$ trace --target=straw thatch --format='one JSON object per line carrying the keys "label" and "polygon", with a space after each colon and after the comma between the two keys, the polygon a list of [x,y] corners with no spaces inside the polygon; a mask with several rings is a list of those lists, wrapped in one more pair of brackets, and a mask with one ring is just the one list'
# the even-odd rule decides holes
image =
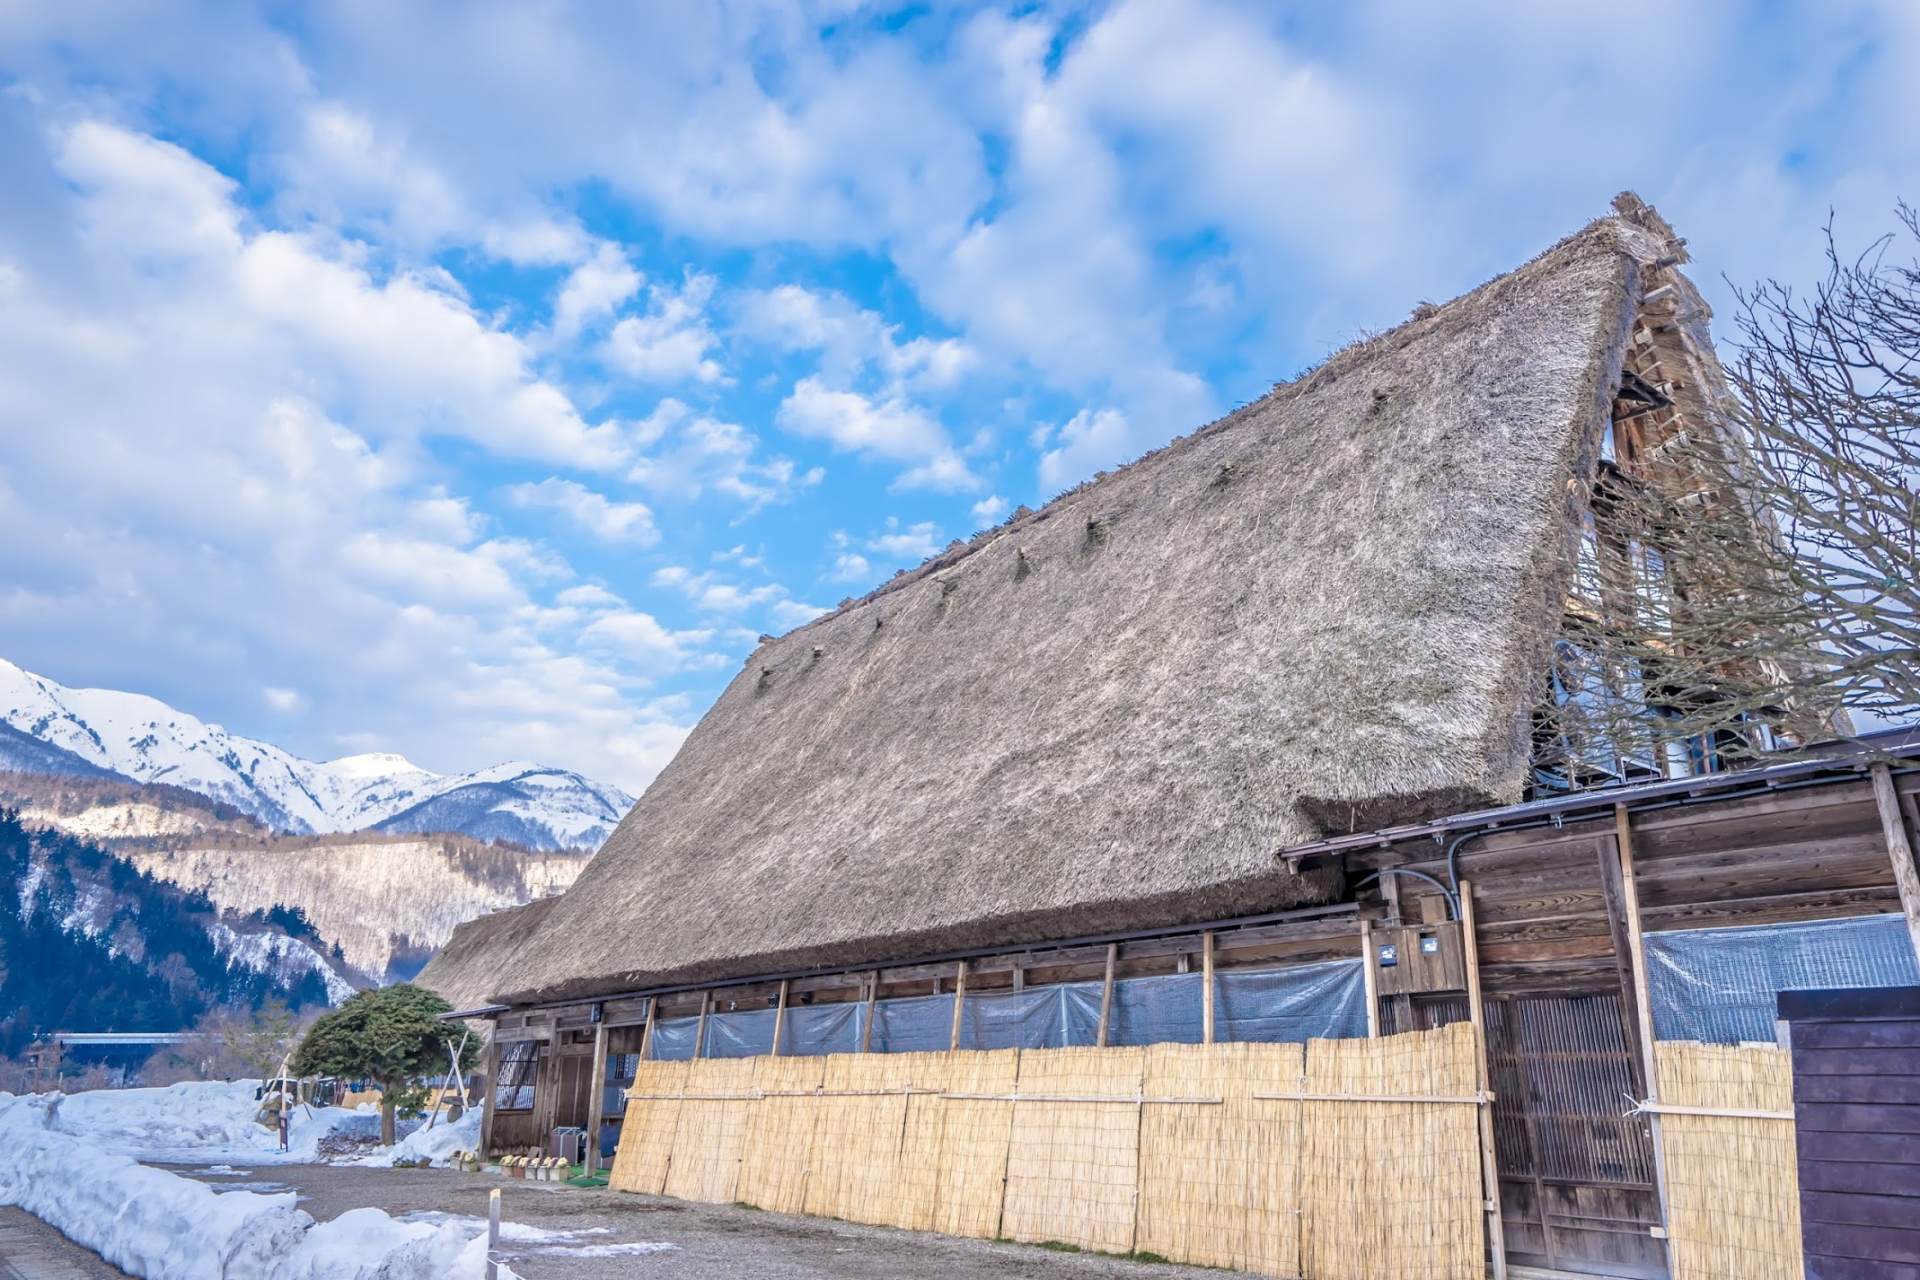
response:
{"label": "straw thatch", "polygon": [[1319,835],[1519,798],[1528,761],[1528,713],[1543,690],[1581,477],[1590,472],[1641,289],[1641,265],[1673,248],[1657,228],[1616,216],[1596,223],[1521,269],[1341,355],[1224,419],[952,550],[875,592],[758,649],[524,949],[493,995],[566,998],[817,965],[854,966],[949,950],[1167,925],[1329,899],[1340,891],[1333,869],[1289,875],[1277,853]]}
{"label": "straw thatch", "polygon": [[[1803,1266],[1795,1125],[1790,1119],[1672,1114],[1660,1117],[1670,1219],[1668,1226],[1674,1280],[1801,1280]],[[1662,1042],[1655,1049],[1661,1103],[1678,1106],[1790,1114],[1794,1111],[1791,1056],[1776,1047]]]}

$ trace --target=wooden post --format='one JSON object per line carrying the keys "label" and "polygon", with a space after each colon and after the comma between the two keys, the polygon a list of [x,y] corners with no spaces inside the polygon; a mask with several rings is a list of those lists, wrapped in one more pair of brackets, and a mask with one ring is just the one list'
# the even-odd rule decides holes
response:
{"label": "wooden post", "polygon": [[782,1052],[782,1043],[790,984],[789,980],[783,979],[779,985],[776,1006],[776,1014],[773,1031],[771,1056],[780,1056]]}
{"label": "wooden post", "polygon": [[658,1000],[657,996],[648,998],[646,1017],[643,1028],[639,1057],[642,1062],[648,1060],[654,1032]]}
{"label": "wooden post", "polygon": [[1096,1040],[1096,1047],[1106,1047],[1108,1042],[1119,946],[1117,942],[1107,944],[1102,993]]}
{"label": "wooden post", "polygon": [[1369,1038],[1379,1038],[1380,1030],[1377,982],[1371,920],[1363,919],[1360,923],[1360,935],[1363,966],[1363,982],[1366,1005],[1367,1034]]}
{"label": "wooden post", "polygon": [[1214,945],[1214,933],[1205,930],[1202,935],[1203,978],[1203,1044],[1215,1043]]}
{"label": "wooden post", "polygon": [[871,1051],[874,1017],[876,1010],[878,988],[881,983],[881,971],[876,970],[869,976],[869,984],[865,1004],[865,1019],[863,1025],[860,1052],[866,1053]]}
{"label": "wooden post", "polygon": [[1916,957],[1920,962],[1920,871],[1916,870],[1914,850],[1905,826],[1889,766],[1884,763],[1875,763],[1870,770],[1874,794],[1910,938]]}
{"label": "wooden post", "polygon": [[968,962],[963,959],[958,962],[950,1038],[950,1051],[958,1050],[962,1029],[963,1009],[968,971]]}
{"label": "wooden post", "polygon": [[712,993],[710,989],[702,992],[702,1001],[696,1026],[696,1039],[692,1054],[692,1059],[699,1059],[703,1052],[708,1019],[712,1003]]}
{"label": "wooden post", "polygon": [[1629,927],[1617,840],[1611,845],[1605,836],[1595,840],[1603,897],[1616,957],[1616,974],[1621,995],[1620,1016],[1624,1044],[1628,1050],[1630,1080],[1639,1097],[1648,1097],[1639,1029],[1637,984],[1633,961],[1633,945]]}
{"label": "wooden post", "polygon": [[[1633,980],[1636,1019],[1646,1102],[1659,1102],[1656,1050],[1635,872],[1630,817],[1626,804],[1615,804],[1616,838],[1623,910],[1625,914]],[[1657,1111],[1648,1114],[1653,1152],[1661,1238],[1671,1267],[1671,1244],[1667,1234],[1671,1229],[1666,1162],[1661,1117]]]}
{"label": "wooden post", "polygon": [[486,1063],[485,1091],[482,1104],[482,1117],[479,1155],[484,1159],[491,1154],[501,1054],[497,1023],[489,1040]]}
{"label": "wooden post", "polygon": [[604,1122],[605,1079],[608,1050],[608,1031],[604,1021],[595,1025],[595,1038],[589,1082],[589,1106],[586,1148],[586,1172],[591,1176],[599,1171],[601,1159],[601,1132]]}
{"label": "wooden post", "polygon": [[[1475,1047],[1477,1091],[1484,1095],[1491,1089],[1471,882],[1461,879],[1458,887],[1469,1012]],[[1507,1275],[1501,1194],[1490,1104],[1483,1101],[1476,1107],[1478,1122],[1493,1280],[1505,1280]]]}
{"label": "wooden post", "polygon": [[489,1221],[485,1271],[486,1280],[498,1280],[498,1248],[501,1224],[501,1211],[502,1193],[500,1188],[491,1188],[489,1196]]}

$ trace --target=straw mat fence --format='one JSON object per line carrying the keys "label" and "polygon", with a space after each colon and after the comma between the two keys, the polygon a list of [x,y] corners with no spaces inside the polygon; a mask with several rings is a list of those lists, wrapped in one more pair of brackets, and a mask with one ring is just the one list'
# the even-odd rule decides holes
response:
{"label": "straw mat fence", "polygon": [[[1790,1054],[1765,1046],[1724,1046],[1672,1040],[1656,1045],[1661,1129],[1670,1217],[1669,1230],[1673,1280],[1801,1280],[1803,1270]],[[1763,1113],[1748,1116],[1686,1114],[1684,1108]]]}
{"label": "straw mat fence", "polygon": [[1278,1044],[1231,1044],[643,1062],[630,1094],[611,1184],[617,1188],[977,1237],[1047,1242],[1316,1280],[1409,1280],[1483,1275],[1484,1231],[1471,1029],[1464,1024],[1381,1039]]}

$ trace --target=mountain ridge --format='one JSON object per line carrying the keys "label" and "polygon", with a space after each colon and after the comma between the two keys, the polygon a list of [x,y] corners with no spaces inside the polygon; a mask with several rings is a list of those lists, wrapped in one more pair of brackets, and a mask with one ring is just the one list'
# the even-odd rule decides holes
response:
{"label": "mountain ridge", "polygon": [[66,687],[0,657],[0,769],[67,776],[107,776],[180,787],[234,807],[279,831],[305,835],[375,830],[408,833],[446,831],[482,839],[505,839],[539,851],[597,848],[634,802],[623,790],[562,768],[515,760],[462,774],[435,774],[393,753],[368,753],[321,761],[309,761],[271,743],[235,734],[141,693]]}

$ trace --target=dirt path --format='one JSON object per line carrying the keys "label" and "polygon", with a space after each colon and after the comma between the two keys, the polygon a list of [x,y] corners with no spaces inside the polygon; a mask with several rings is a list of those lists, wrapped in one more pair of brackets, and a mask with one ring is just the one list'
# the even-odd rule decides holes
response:
{"label": "dirt path", "polygon": [[0,1207],[0,1280],[127,1280],[124,1273],[101,1260],[96,1254],[68,1240],[56,1230],[23,1210],[12,1207]]}
{"label": "dirt path", "polygon": [[[262,1168],[250,1178],[206,1178],[207,1183],[232,1189],[258,1179],[298,1191],[302,1208],[323,1221],[354,1208],[373,1206],[392,1214],[442,1213],[485,1218],[489,1188],[503,1187],[505,1221],[546,1232],[580,1233],[567,1239],[508,1240],[504,1257],[525,1280],[740,1280],[1007,1280],[1190,1280],[1199,1273],[1190,1268],[1142,1264],[1101,1257],[878,1228],[660,1198],[499,1179],[438,1169],[406,1170],[304,1165]],[[642,1253],[619,1246],[670,1244],[672,1249]],[[1211,1271],[1204,1274],[1228,1280],[1236,1273]],[[598,1257],[581,1250],[617,1250]]]}

